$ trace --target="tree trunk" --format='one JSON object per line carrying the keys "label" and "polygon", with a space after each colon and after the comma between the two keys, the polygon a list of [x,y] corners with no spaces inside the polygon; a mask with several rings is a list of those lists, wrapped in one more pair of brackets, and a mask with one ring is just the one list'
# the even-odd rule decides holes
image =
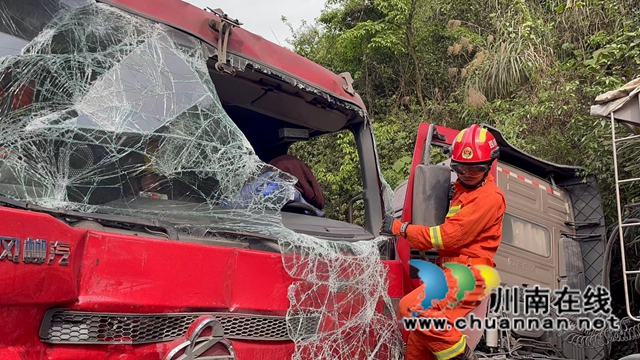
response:
{"label": "tree trunk", "polygon": [[364,60],[365,82],[365,94],[367,101],[367,106],[370,118],[373,120],[374,116],[374,105],[373,100],[371,94],[371,87],[369,73],[369,67],[368,54],[365,48],[364,55]]}
{"label": "tree trunk", "polygon": [[426,105],[424,101],[422,85],[422,75],[420,69],[420,64],[416,52],[414,48],[413,39],[414,36],[413,31],[413,22],[415,10],[416,10],[417,0],[413,0],[412,2],[408,20],[407,29],[406,27],[405,33],[407,40],[408,49],[414,63],[416,78],[416,92],[418,99],[423,111],[423,114],[426,118],[427,114],[427,110]]}
{"label": "tree trunk", "polygon": [[410,54],[413,60],[416,74],[416,90],[417,96],[425,116],[427,115],[427,111],[423,96],[422,83],[422,77],[420,69],[419,61],[418,60],[417,55],[413,47],[413,43],[412,36],[414,35],[407,33],[407,38],[409,49]]}

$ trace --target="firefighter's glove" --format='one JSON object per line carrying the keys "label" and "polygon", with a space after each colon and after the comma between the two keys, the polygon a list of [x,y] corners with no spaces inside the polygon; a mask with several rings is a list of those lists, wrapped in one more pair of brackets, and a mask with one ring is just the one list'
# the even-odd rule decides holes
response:
{"label": "firefighter's glove", "polygon": [[381,226],[380,233],[382,235],[390,236],[401,235],[406,236],[406,228],[408,225],[408,223],[403,223],[390,215],[386,215],[383,221],[382,228]]}

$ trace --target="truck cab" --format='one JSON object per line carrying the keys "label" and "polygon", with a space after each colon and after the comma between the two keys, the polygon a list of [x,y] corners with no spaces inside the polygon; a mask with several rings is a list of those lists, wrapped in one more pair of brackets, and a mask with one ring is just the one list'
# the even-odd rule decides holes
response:
{"label": "truck cab", "polygon": [[[3,30],[28,42],[21,50],[0,59],[0,246],[0,351],[3,359],[191,359],[214,356],[219,359],[344,358],[397,359],[403,350],[392,305],[402,296],[402,266],[381,249],[389,249],[389,238],[377,236],[383,217],[389,207],[390,190],[380,175],[371,124],[363,101],[353,90],[349,74],[339,75],[243,29],[240,22],[219,10],[201,9],[179,0],[148,1],[49,1],[59,7],[36,10],[42,1],[6,2],[6,17],[19,23]],[[365,214],[363,226],[328,218],[302,200],[296,186],[298,179],[270,163],[287,152],[292,143],[342,131],[349,132],[357,146],[363,193]],[[19,26],[25,15],[45,17],[29,21],[30,36]]]}

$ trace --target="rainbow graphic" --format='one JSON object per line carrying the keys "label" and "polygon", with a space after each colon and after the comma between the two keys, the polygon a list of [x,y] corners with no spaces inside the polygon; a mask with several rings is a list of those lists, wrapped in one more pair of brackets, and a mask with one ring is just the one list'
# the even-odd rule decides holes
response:
{"label": "rainbow graphic", "polygon": [[[419,270],[418,275],[425,285],[424,292],[424,296],[421,302],[423,311],[432,308],[435,300],[435,302],[445,299],[449,291],[449,287],[445,274],[441,268],[433,263],[421,260],[411,260],[410,264],[414,266]],[[474,290],[476,286],[476,278],[471,267],[458,263],[452,262],[443,264],[443,266],[451,270],[451,274],[457,281],[458,291],[456,295],[458,302],[464,298],[466,293]],[[500,284],[500,278],[498,273],[493,267],[485,265],[473,265],[472,267],[478,270],[485,282],[484,296],[489,295],[493,289],[497,288]]]}

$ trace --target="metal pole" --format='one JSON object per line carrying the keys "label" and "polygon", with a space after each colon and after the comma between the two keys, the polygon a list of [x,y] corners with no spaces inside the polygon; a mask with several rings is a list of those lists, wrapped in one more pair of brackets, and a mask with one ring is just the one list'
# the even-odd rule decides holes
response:
{"label": "metal pole", "polygon": [[427,139],[425,141],[425,147],[423,152],[424,156],[424,161],[422,162],[426,165],[429,165],[430,163],[431,146],[433,135],[435,131],[435,125],[430,123],[429,130],[427,135]]}

